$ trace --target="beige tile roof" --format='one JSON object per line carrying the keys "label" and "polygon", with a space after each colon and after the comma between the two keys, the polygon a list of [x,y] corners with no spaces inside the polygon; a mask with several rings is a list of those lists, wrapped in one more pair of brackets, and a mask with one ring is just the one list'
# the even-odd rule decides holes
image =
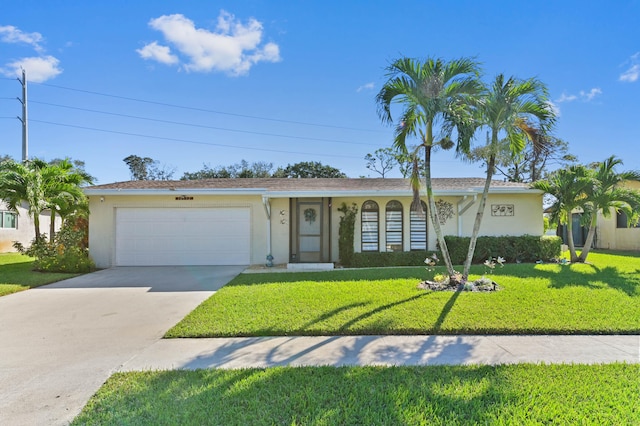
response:
{"label": "beige tile roof", "polygon": [[[377,190],[375,191],[406,192],[411,190],[409,179],[387,178],[322,178],[318,179],[310,178],[247,178],[223,179],[186,180],[168,181],[129,181],[98,185],[86,188],[92,192],[102,190],[175,190],[199,189],[226,190],[240,189],[245,190],[254,189],[269,192],[278,192],[289,191],[293,192],[312,191],[353,192]],[[482,188],[484,184],[484,178],[432,178],[434,191],[461,191]],[[529,184],[508,182],[494,180],[490,187],[494,189],[500,188],[504,190],[513,189],[518,192],[529,188]]]}

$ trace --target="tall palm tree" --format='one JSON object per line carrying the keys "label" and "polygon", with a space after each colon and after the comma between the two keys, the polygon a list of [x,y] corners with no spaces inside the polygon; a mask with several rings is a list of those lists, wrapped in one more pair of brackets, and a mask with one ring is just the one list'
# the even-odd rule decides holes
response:
{"label": "tall palm tree", "polygon": [[616,166],[624,164],[621,159],[611,156],[597,166],[593,174],[593,183],[586,188],[586,210],[589,214],[590,219],[588,232],[583,249],[577,261],[585,262],[593,242],[597,225],[598,212],[601,212],[604,217],[610,217],[612,211],[625,213],[629,221],[637,220],[640,207],[640,191],[625,188],[620,185],[626,181],[640,181],[640,171],[629,171],[618,173],[614,170]]}
{"label": "tall palm tree", "polygon": [[496,157],[500,152],[501,144],[506,144],[513,155],[518,155],[523,151],[527,143],[532,143],[535,152],[541,152],[547,139],[545,135],[553,124],[555,120],[555,115],[550,105],[546,86],[536,79],[521,80],[514,77],[506,79],[503,74],[498,74],[491,87],[484,94],[477,106],[477,125],[481,128],[488,128],[487,145],[481,150],[485,153],[486,169],[486,177],[482,195],[478,206],[462,277],[463,281],[467,280],[480,228],[493,175],[496,171]]}
{"label": "tall palm tree", "polygon": [[[451,137],[453,130],[457,130],[459,147],[468,145],[472,134],[471,127],[467,124],[471,119],[471,109],[475,98],[483,89],[478,77],[480,68],[476,61],[466,58],[449,61],[430,58],[423,62],[408,58],[394,60],[387,68],[388,79],[376,97],[379,115],[383,123],[394,124],[392,113],[393,104],[402,106],[395,130],[394,147],[403,154],[408,154],[407,137],[417,137],[420,143],[413,153],[414,164],[417,164],[417,156],[420,150],[424,149],[424,171],[428,210],[442,255],[452,282],[455,282],[455,273],[441,228],[433,194],[430,168],[432,151],[436,147],[451,148],[453,144]],[[412,177],[414,198],[418,196],[419,176],[415,167]],[[440,134],[437,138],[433,135],[439,125]]]}
{"label": "tall palm tree", "polygon": [[531,186],[553,196],[556,199],[550,208],[551,212],[551,221],[566,225],[567,229],[567,242],[570,252],[570,259],[572,263],[578,261],[573,238],[573,229],[572,212],[577,209],[586,209],[586,191],[593,183],[591,170],[582,165],[575,165],[555,171],[546,179],[534,182]]}

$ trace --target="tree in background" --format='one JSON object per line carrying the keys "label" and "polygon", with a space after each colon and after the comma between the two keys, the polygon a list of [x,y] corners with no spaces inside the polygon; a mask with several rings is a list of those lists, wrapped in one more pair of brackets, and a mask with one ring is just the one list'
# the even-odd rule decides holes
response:
{"label": "tree in background", "polygon": [[398,164],[397,155],[391,147],[377,149],[374,153],[375,154],[367,153],[364,158],[366,162],[366,168],[375,172],[381,176],[381,178],[385,178],[387,173],[391,171]]}
{"label": "tree in background", "polygon": [[[395,131],[394,148],[403,154],[408,155],[407,137],[417,137],[421,144],[410,154],[415,166],[412,175],[415,203],[419,205],[419,188],[418,153],[424,148],[424,175],[429,214],[446,267],[452,284],[457,284],[459,279],[453,267],[440,224],[433,193],[430,168],[432,151],[436,148],[451,148],[454,144],[451,140],[452,131],[457,130],[459,147],[468,144],[473,132],[470,124],[472,106],[475,102],[474,98],[482,92],[482,86],[478,78],[479,72],[478,64],[473,60],[464,58],[447,62],[440,59],[427,59],[424,63],[408,58],[400,58],[387,67],[388,79],[377,96],[378,114],[384,123],[393,124],[392,105],[399,104],[402,109]],[[434,136],[434,127],[439,123],[441,127],[441,137]]]}
{"label": "tree in background", "polygon": [[[539,135],[547,140],[537,148],[529,143],[521,153],[514,154],[509,147],[508,141],[504,140],[500,141],[497,149],[495,169],[497,174],[501,175],[510,182],[523,182],[530,183],[546,177],[550,171],[549,167],[555,169],[577,163],[577,157],[569,152],[569,143],[563,140],[549,135]],[[486,165],[485,160],[488,156],[489,146],[483,145],[472,150],[469,155],[470,159],[475,162],[483,161]]]}
{"label": "tree in background", "polygon": [[293,165],[289,164],[284,168],[279,167],[274,173],[272,177],[279,178],[346,178],[347,176],[338,169],[318,162],[300,162]]}
{"label": "tree in background", "polygon": [[233,164],[229,166],[218,166],[213,168],[207,164],[203,164],[203,169],[195,172],[185,172],[180,180],[194,180],[220,178],[264,178],[271,177],[271,172],[274,164],[266,162],[255,162],[250,164],[244,159],[239,163]]}
{"label": "tree in background", "polygon": [[136,155],[130,155],[122,160],[129,166],[131,176],[131,180],[171,180],[175,172],[175,168],[161,164],[156,160],[149,157],[140,157]]}
{"label": "tree in background", "polygon": [[629,223],[637,223],[640,212],[640,191],[622,187],[624,181],[640,181],[640,171],[629,171],[617,173],[615,167],[623,164],[622,160],[612,156],[596,166],[591,172],[592,183],[585,188],[585,211],[590,219],[588,233],[583,248],[577,262],[585,262],[593,242],[597,225],[598,212],[602,213],[604,217],[610,217],[612,211],[625,213]]}
{"label": "tree in background", "polygon": [[549,104],[547,87],[535,79],[522,80],[512,77],[505,79],[504,75],[498,74],[491,86],[481,97],[475,109],[478,128],[488,128],[487,142],[484,149],[486,168],[486,175],[484,187],[479,202],[463,272],[462,280],[466,282],[470,269],[492,179],[495,172],[496,159],[499,152],[504,151],[503,145],[507,145],[510,152],[515,156],[519,155],[525,148],[528,142],[532,145],[534,152],[541,152],[544,148],[544,144],[548,139],[544,137],[550,129],[555,120],[555,115]]}

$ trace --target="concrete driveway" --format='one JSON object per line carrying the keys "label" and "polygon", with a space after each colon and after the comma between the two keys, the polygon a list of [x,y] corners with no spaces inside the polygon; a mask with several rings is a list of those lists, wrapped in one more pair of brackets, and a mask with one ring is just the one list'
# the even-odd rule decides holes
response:
{"label": "concrete driveway", "polygon": [[164,333],[198,305],[243,270],[243,266],[195,266],[191,267],[122,267],[105,270],[7,296],[0,298],[0,425],[51,425],[68,424],[110,375],[117,370],[127,361],[160,339]]}

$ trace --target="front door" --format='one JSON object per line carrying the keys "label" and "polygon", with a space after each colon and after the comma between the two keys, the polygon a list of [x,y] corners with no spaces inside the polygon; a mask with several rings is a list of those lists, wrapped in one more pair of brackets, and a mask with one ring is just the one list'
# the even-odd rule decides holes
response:
{"label": "front door", "polygon": [[300,201],[297,205],[298,253],[299,257],[298,261],[305,263],[318,263],[322,261],[323,245],[323,240],[322,236],[323,228],[323,220],[322,209],[323,203],[319,201]]}

